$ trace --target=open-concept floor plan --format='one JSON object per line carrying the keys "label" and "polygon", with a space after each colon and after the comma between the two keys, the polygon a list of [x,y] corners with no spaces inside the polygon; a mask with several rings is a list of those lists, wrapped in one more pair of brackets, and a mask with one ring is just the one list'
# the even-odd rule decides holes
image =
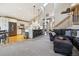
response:
{"label": "open-concept floor plan", "polygon": [[[53,46],[53,42],[50,42],[49,37],[48,35],[44,35],[46,36],[43,35],[41,36],[40,36],[34,39],[29,39],[25,41],[20,42],[13,44],[8,44],[0,46],[0,55],[3,56],[3,55],[6,56],[64,56],[64,55],[57,53],[56,53],[52,50],[54,49]],[[74,56],[78,56],[79,54],[78,50],[74,47],[72,51],[73,51],[72,54]]]}
{"label": "open-concept floor plan", "polygon": [[79,4],[77,3],[0,3],[0,56],[79,56]]}

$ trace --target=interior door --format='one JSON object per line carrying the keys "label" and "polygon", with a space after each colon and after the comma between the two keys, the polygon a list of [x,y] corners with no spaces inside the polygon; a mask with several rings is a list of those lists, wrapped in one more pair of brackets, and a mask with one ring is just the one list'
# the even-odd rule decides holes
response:
{"label": "interior door", "polygon": [[17,34],[17,24],[13,22],[9,22],[9,36],[16,36]]}

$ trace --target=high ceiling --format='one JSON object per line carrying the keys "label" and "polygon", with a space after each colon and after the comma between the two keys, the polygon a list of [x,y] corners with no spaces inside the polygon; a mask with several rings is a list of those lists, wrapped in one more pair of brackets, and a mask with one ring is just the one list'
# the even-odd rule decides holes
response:
{"label": "high ceiling", "polygon": [[[42,11],[43,13],[43,10],[41,8],[42,6],[43,8],[45,3],[0,3],[0,16],[9,16],[13,17],[27,21],[30,21],[37,15]],[[57,21],[60,20],[61,20],[67,15],[61,15],[61,11],[65,10],[66,8],[70,7],[70,3],[62,3],[64,4],[60,3],[54,3],[56,4],[52,3],[48,3],[45,7],[45,12],[46,14],[50,14],[52,16],[53,15]],[[35,4],[35,8],[33,7]],[[42,17],[43,17],[43,16],[42,15]]]}
{"label": "high ceiling", "polygon": [[[40,11],[41,11],[40,7],[41,9],[41,5],[42,7],[44,3],[0,3],[0,16],[7,16],[16,17],[16,18],[24,20],[29,21],[36,15],[38,14],[38,9],[40,9]],[[35,4],[35,8],[33,7]]]}
{"label": "high ceiling", "polygon": [[61,19],[66,18],[64,17],[68,15],[66,14],[61,14],[61,12],[66,10],[66,9],[71,7],[71,3],[55,3],[54,6],[54,15],[57,20],[63,20]]}
{"label": "high ceiling", "polygon": [[56,23],[54,24],[57,24],[63,20],[68,16],[70,15],[66,14],[61,14],[61,12],[66,10],[66,9],[71,7],[71,3],[55,3],[54,6],[54,15],[55,21]]}

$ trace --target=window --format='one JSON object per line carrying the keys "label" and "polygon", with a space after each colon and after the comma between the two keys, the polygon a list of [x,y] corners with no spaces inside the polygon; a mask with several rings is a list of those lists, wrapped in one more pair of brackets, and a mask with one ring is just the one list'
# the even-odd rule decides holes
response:
{"label": "window", "polygon": [[77,36],[77,30],[75,29],[73,29],[71,34],[73,37]]}

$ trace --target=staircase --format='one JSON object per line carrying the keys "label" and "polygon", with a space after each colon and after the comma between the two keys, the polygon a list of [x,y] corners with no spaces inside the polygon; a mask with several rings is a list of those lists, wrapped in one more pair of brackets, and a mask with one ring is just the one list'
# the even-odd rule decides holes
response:
{"label": "staircase", "polygon": [[65,29],[72,26],[72,18],[73,17],[69,16],[67,17],[63,20],[59,22],[59,23],[54,26],[55,29]]}

